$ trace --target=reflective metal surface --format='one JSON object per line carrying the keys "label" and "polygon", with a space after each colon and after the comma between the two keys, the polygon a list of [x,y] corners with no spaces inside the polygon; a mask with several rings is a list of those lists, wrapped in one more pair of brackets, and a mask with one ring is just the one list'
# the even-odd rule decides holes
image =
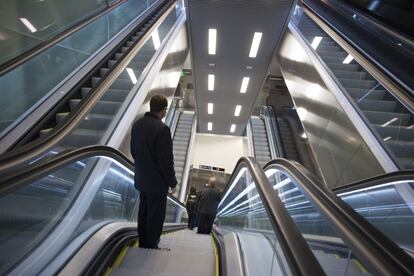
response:
{"label": "reflective metal surface", "polygon": [[326,184],[331,188],[365,178],[383,173],[384,171],[350,119],[333,93],[326,84],[305,50],[292,33],[288,29],[277,54],[284,79],[294,101],[296,108],[305,130],[311,147],[316,157],[320,167]]}

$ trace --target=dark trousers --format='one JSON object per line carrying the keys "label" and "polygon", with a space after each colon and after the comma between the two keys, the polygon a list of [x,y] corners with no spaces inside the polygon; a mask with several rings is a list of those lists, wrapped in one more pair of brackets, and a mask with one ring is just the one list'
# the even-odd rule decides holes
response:
{"label": "dark trousers", "polygon": [[152,194],[140,193],[140,199],[138,215],[138,226],[139,246],[146,248],[157,248],[158,244],[162,231],[166,213],[166,205],[167,195],[161,194]]}
{"label": "dark trousers", "polygon": [[212,214],[199,212],[198,215],[198,229],[197,233],[204,234],[210,234],[214,221],[216,214]]}
{"label": "dark trousers", "polygon": [[188,229],[193,230],[197,225],[197,217],[196,213],[188,213]]}

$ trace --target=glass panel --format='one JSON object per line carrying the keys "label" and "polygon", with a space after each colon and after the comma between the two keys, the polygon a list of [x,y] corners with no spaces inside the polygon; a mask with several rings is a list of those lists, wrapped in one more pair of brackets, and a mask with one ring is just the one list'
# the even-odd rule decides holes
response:
{"label": "glass panel", "polygon": [[270,167],[266,170],[266,174],[270,182],[280,198],[305,239],[327,275],[337,275],[338,273],[342,275],[368,275],[367,269],[335,231],[331,224],[318,209],[316,209],[306,196],[298,187],[299,187],[288,175],[276,169]]}
{"label": "glass panel", "polygon": [[414,233],[414,181],[396,181],[375,186],[338,194],[342,199],[359,213],[363,217],[369,222],[386,235],[401,247],[409,251],[414,252],[414,237],[412,233]]}
{"label": "glass panel", "polygon": [[292,21],[303,35],[305,39],[321,58],[337,79],[361,114],[371,129],[378,137],[393,158],[400,167],[406,169],[414,168],[414,114],[402,104],[359,64],[355,60],[352,56],[343,49],[321,28],[309,17],[306,15],[300,7],[296,7]]}
{"label": "glass panel", "polygon": [[[0,101],[0,137],[7,132],[6,128],[11,128],[27,115],[26,114],[44,99],[58,89],[64,79],[77,71],[82,64],[97,53],[100,48],[110,41],[135,18],[141,14],[149,7],[146,1],[140,0],[129,0],[112,11],[87,25],[77,32],[64,39],[64,40],[41,53],[15,69],[0,77],[0,86],[2,89],[2,101]],[[23,37],[15,38],[11,38],[12,47],[27,41],[33,45],[37,43],[38,38],[27,38],[23,35],[19,35]],[[9,36],[8,30],[3,30],[0,22],[0,43]],[[106,5],[106,1],[93,1],[98,5]],[[43,3],[53,3],[49,1],[36,1],[40,6]],[[7,51],[2,48],[4,43],[1,43],[0,51]],[[75,7],[79,7],[71,2],[70,6]],[[16,24],[23,25],[18,19]],[[0,16],[1,12],[2,4],[0,4]],[[82,2],[88,3],[89,0]]]}
{"label": "glass panel", "polygon": [[[247,273],[258,275],[292,275],[284,255],[269,219],[269,215],[266,210],[256,189],[255,183],[252,182],[250,173],[243,167],[237,174],[232,183],[230,188],[223,197],[218,209],[218,220],[219,226],[226,230],[236,232],[243,252],[243,259],[248,263],[253,265],[246,265]],[[246,249],[256,248],[258,250],[248,250]],[[257,253],[259,249],[261,254]]]}
{"label": "glass panel", "polygon": [[[26,255],[43,244],[48,246],[48,258],[54,258],[65,246],[85,232],[109,222],[120,221],[136,222],[139,204],[139,194],[134,185],[134,173],[116,161],[106,157],[92,157],[72,163],[29,184],[16,189],[10,193],[0,197],[0,252],[10,252],[6,254],[0,254],[0,275],[16,264]],[[168,199],[166,222],[180,222],[184,220],[185,209]]]}
{"label": "glass panel", "polygon": [[156,28],[126,67],[113,83],[80,124],[57,146],[56,151],[63,149],[83,147],[89,145],[104,144],[110,136],[115,125],[125,112],[127,105],[135,95],[140,84],[145,77],[144,71],[156,52],[162,44],[166,42],[166,36],[182,13],[177,13],[177,8],[174,8],[161,24]]}

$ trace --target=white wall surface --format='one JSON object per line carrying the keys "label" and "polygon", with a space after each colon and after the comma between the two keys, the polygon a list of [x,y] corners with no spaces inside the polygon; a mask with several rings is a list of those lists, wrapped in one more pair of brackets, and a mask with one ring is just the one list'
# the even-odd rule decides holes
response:
{"label": "white wall surface", "polygon": [[226,173],[232,173],[235,166],[238,160],[241,156],[247,156],[246,138],[237,136],[212,135],[210,134],[198,134],[197,132],[195,139],[192,152],[191,163],[195,169],[202,165],[212,166],[224,168]]}

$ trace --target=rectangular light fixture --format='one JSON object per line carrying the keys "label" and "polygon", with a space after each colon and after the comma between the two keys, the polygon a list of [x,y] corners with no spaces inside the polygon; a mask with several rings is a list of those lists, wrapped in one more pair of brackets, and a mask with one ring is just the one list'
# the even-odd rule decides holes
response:
{"label": "rectangular light fixture", "polygon": [[37,30],[31,23],[28,19],[24,18],[19,18],[22,23],[33,33],[37,31]]}
{"label": "rectangular light fixture", "polygon": [[209,55],[215,55],[216,53],[216,48],[217,34],[217,30],[215,29],[209,29],[209,35],[208,40],[209,38],[208,45],[208,51]]}
{"label": "rectangular light fixture", "polygon": [[255,32],[253,38],[249,54],[250,59],[251,58],[255,58],[257,55],[261,40],[262,36],[262,33],[260,32]]}
{"label": "rectangular light fixture", "polygon": [[390,120],[381,125],[381,127],[385,127],[389,125],[398,120],[398,119],[399,118],[395,117]]}
{"label": "rectangular light fixture", "polygon": [[344,59],[342,63],[344,64],[348,64],[354,59],[349,53],[348,56]]}
{"label": "rectangular light fixture", "polygon": [[240,105],[236,105],[235,112],[234,111],[234,116],[238,117],[240,114],[242,106]]}
{"label": "rectangular light fixture", "polygon": [[319,36],[315,36],[311,44],[312,48],[315,50],[316,50],[320,43],[322,39],[323,38]]}
{"label": "rectangular light fixture", "polygon": [[152,39],[155,50],[157,50],[160,46],[160,40],[159,36],[158,29],[155,29],[152,34]]}
{"label": "rectangular light fixture", "polygon": [[208,90],[210,91],[214,91],[215,79],[215,75],[211,74],[209,74],[208,77]]}
{"label": "rectangular light fixture", "polygon": [[250,78],[248,77],[243,77],[242,84],[241,83],[240,93],[246,93]]}
{"label": "rectangular light fixture", "polygon": [[128,68],[126,68],[126,70],[133,84],[136,84],[137,83],[137,79],[133,70],[134,69]]}
{"label": "rectangular light fixture", "polygon": [[232,133],[234,133],[236,128],[236,125],[235,124],[231,124],[230,131]]}
{"label": "rectangular light fixture", "polygon": [[212,122],[208,122],[207,127],[208,131],[212,131],[213,126]]}
{"label": "rectangular light fixture", "polygon": [[213,114],[213,103],[208,103],[208,114]]}

